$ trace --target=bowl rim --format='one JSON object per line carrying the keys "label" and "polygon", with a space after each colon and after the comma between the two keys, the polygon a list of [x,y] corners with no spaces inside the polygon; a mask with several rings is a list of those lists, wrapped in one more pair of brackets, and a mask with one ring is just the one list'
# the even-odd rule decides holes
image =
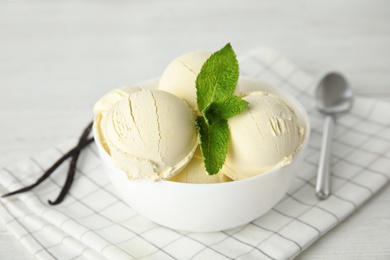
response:
{"label": "bowl rim", "polygon": [[[285,166],[283,165],[279,165],[267,171],[257,175],[247,178],[243,179],[217,183],[190,183],[178,182],[167,180],[162,180],[154,181],[149,179],[145,179],[139,178],[130,181],[148,181],[156,183],[161,183],[165,185],[177,186],[182,187],[184,186],[189,187],[208,187],[236,185],[243,184],[254,181],[254,180],[263,178],[276,172]],[[292,106],[295,110],[298,110],[304,122],[305,136],[304,140],[299,149],[294,155],[290,164],[294,162],[294,158],[298,157],[302,153],[305,151],[309,141],[311,133],[311,125],[307,111],[300,101],[298,100],[292,95],[286,92],[283,92],[283,96],[280,98],[285,99],[284,96],[289,97],[287,103]],[[95,114],[93,122],[94,123],[93,130],[94,141],[98,147],[105,157],[111,157],[102,146],[95,124],[96,120],[96,116]],[[134,85],[134,87],[143,87],[147,89],[156,89],[151,85],[158,83],[159,78],[154,78]],[[238,83],[240,80],[256,82],[267,86],[273,89],[277,92],[281,92],[276,89],[274,85],[258,79],[247,77],[240,77]],[[122,170],[116,167],[112,164],[117,170],[124,174],[125,174]],[[262,91],[260,88],[258,91]],[[293,104],[290,104],[292,100]]]}

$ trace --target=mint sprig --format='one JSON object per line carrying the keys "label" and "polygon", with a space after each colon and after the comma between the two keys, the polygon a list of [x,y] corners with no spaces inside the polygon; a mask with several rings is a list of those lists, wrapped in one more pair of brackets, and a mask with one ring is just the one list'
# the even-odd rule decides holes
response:
{"label": "mint sprig", "polygon": [[222,167],[225,160],[228,146],[229,131],[227,119],[240,113],[247,108],[248,102],[233,94],[238,81],[239,73],[238,60],[229,42],[220,50],[212,54],[203,65],[200,72],[197,77],[196,82],[197,103],[199,111],[202,115],[196,118],[197,127],[200,138],[200,146],[206,169],[210,175],[217,174]]}

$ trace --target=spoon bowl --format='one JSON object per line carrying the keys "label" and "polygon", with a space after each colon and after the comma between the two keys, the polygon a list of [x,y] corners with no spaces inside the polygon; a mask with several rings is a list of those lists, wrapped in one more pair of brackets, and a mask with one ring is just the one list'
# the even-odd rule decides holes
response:
{"label": "spoon bowl", "polygon": [[320,157],[316,185],[316,194],[318,198],[322,200],[328,198],[330,194],[330,173],[329,169],[332,138],[335,121],[335,115],[349,111],[352,106],[353,98],[352,90],[346,80],[340,73],[333,72],[326,75],[320,82],[315,92],[317,109],[326,115],[325,117],[323,134]]}
{"label": "spoon bowl", "polygon": [[339,113],[346,112],[351,108],[353,98],[352,91],[348,83],[344,77],[340,74],[336,72],[333,72],[326,75],[320,82],[316,90],[316,101],[317,107],[322,113],[329,114],[335,114]]}

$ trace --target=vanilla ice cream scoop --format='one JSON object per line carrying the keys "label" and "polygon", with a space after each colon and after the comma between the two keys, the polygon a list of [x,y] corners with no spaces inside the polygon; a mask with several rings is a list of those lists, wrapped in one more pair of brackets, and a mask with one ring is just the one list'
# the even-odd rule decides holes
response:
{"label": "vanilla ice cream scoop", "polygon": [[150,90],[142,89],[131,94],[127,97],[117,102],[107,113],[106,120],[102,121],[101,127],[105,129],[104,131],[107,144],[109,148],[114,165],[124,171],[130,179],[143,178],[147,178],[155,180],[170,178],[182,169],[191,159],[197,146],[197,135],[193,111],[188,106],[183,100],[167,92],[156,90]]}
{"label": "vanilla ice cream scoop", "polygon": [[206,171],[203,159],[199,145],[193,157],[186,167],[181,171],[170,179],[169,180],[171,181],[184,183],[201,184],[218,183],[232,181],[231,179],[226,176],[223,172],[219,172],[218,174],[210,175]]}
{"label": "vanilla ice cream scoop", "polygon": [[175,59],[168,65],[160,79],[159,85],[159,89],[169,92],[185,100],[188,104],[194,111],[198,111],[196,96],[196,79],[205,61],[210,57],[211,53],[206,52],[202,51],[195,51],[183,55]]}
{"label": "vanilla ice cream scoop", "polygon": [[93,108],[93,111],[95,115],[104,113],[108,111],[112,108],[115,103],[129,96],[129,95],[142,89],[141,87],[124,86],[120,88],[114,89],[110,91],[100,98],[95,104]]}
{"label": "vanilla ice cream scoop", "polygon": [[112,108],[115,103],[127,97],[131,94],[140,90],[140,87],[135,87],[125,86],[120,88],[114,89],[107,93],[96,102],[93,108],[94,116],[94,127],[96,130],[97,136],[95,136],[102,145],[106,152],[110,154],[109,148],[106,142],[105,133],[105,128],[102,128],[101,125],[106,119],[107,112]]}
{"label": "vanilla ice cream scoop", "polygon": [[228,119],[230,135],[228,151],[224,166],[222,170],[228,176],[234,180],[242,179],[257,175],[278,166],[289,164],[293,156],[299,149],[303,141],[304,136],[302,127],[298,125],[297,117],[292,107],[285,103],[282,99],[275,95],[266,92],[256,91],[249,94],[243,99],[249,102],[247,110],[238,115]]}

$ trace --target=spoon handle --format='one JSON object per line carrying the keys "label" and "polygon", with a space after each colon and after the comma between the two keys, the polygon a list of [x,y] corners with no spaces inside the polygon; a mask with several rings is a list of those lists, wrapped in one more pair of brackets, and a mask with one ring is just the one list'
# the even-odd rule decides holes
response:
{"label": "spoon handle", "polygon": [[315,187],[317,197],[321,200],[327,199],[330,194],[330,159],[333,133],[335,121],[333,116],[327,115],[325,118],[324,125],[322,142],[321,147],[321,151],[318,171],[316,185],[316,189]]}

